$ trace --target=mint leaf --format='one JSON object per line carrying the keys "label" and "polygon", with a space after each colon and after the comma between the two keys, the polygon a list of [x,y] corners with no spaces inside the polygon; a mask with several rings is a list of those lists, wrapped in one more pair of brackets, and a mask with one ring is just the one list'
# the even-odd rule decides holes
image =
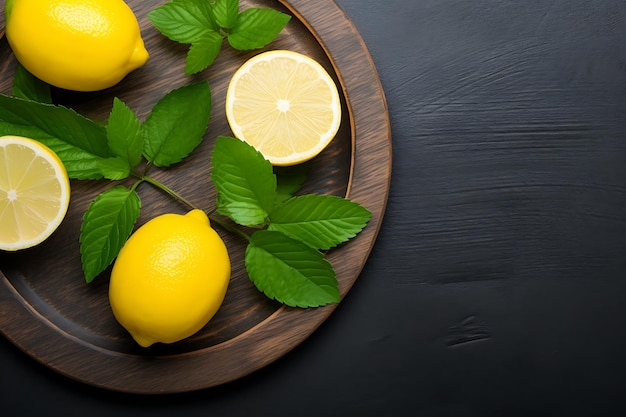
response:
{"label": "mint leaf", "polygon": [[274,9],[266,8],[249,8],[240,14],[234,27],[231,28],[228,34],[228,41],[231,46],[238,50],[246,50],[262,48],[274,40],[287,24],[291,17]]}
{"label": "mint leaf", "polygon": [[160,6],[148,13],[148,17],[151,22],[163,35],[176,42],[190,44],[202,38],[206,33],[211,31],[216,32],[219,28],[215,23],[211,8],[207,0],[176,0],[164,4]]}
{"label": "mint leaf", "polygon": [[143,131],[144,155],[148,161],[157,166],[166,167],[180,161],[195,149],[200,143],[206,131],[210,116],[211,104],[211,91],[207,81],[187,85],[171,91],[158,101],[143,125]]}
{"label": "mint leaf", "polygon": [[218,32],[220,28],[216,22],[212,6],[207,0],[175,0],[158,7],[147,15],[155,27],[164,35],[170,39],[177,42],[191,45],[185,61],[185,74],[190,75],[199,72],[211,65],[221,49],[223,38]]}
{"label": "mint leaf", "polygon": [[271,212],[268,230],[279,231],[312,247],[318,249],[326,250],[346,241],[355,236],[363,229],[371,217],[371,213],[357,203],[336,196],[311,194],[292,198],[279,205]]}
{"label": "mint leaf", "polygon": [[256,226],[265,224],[266,218],[273,207],[276,196],[276,178],[273,173],[271,164],[252,146],[236,138],[220,136],[216,141],[212,155],[212,180],[218,192],[217,205],[217,211],[221,214],[227,216],[240,225],[249,226]]}
{"label": "mint leaf", "polygon": [[258,289],[270,298],[293,307],[316,307],[340,301],[340,296],[335,272],[330,264],[321,253],[298,241],[290,238],[279,232],[262,230],[254,233],[246,250],[245,257],[245,264],[249,277]]}
{"label": "mint leaf", "polygon": [[99,274],[107,268],[116,257],[130,235],[140,212],[141,201],[134,189],[129,189],[122,186],[116,186],[98,195],[91,203],[84,215],[80,233],[80,249],[83,272],[87,283],[91,282]]}
{"label": "mint leaf", "polygon": [[106,130],[108,145],[112,152],[126,161],[131,168],[140,163],[143,149],[143,138],[141,134],[141,124],[137,117],[134,113],[126,104],[116,97],[114,100],[112,109],[107,122]]}
{"label": "mint leaf", "polygon": [[112,156],[107,144],[105,131],[104,127],[66,107],[44,103],[40,103],[0,94],[0,121],[16,124],[29,125],[33,126],[50,136],[62,139],[68,143],[96,155],[103,157]]}
{"label": "mint leaf", "polygon": [[43,103],[52,103],[50,85],[35,77],[22,66],[18,64],[16,68],[13,80],[12,93],[15,97],[22,98]]}
{"label": "mint leaf", "polygon": [[97,161],[114,156],[108,147],[105,128],[89,119],[85,118],[69,108],[12,97],[0,94],[0,134],[9,134],[25,136],[39,141],[50,147],[57,154],[64,164],[70,178],[81,179],[95,179],[102,178],[102,174],[98,168]]}
{"label": "mint leaf", "polygon": [[130,171],[131,167],[126,160],[119,157],[114,157],[110,158],[102,159],[96,161],[97,166],[100,172],[104,178],[111,180],[120,180],[126,178],[130,175]]}
{"label": "mint leaf", "polygon": [[213,6],[213,11],[217,25],[221,28],[229,29],[233,27],[237,21],[238,13],[239,15],[239,0],[216,0]]}
{"label": "mint leaf", "polygon": [[0,121],[0,136],[9,135],[14,135],[32,138],[44,144],[54,151],[62,161],[70,178],[75,179],[99,179],[103,177],[102,173],[98,167],[97,162],[103,158],[89,153],[79,148],[73,146],[62,140],[53,137],[30,125],[17,125]]}
{"label": "mint leaf", "polygon": [[277,180],[277,193],[276,202],[279,203],[286,200],[294,195],[299,190],[306,179],[310,164],[304,163],[292,166],[277,166],[273,167]]}
{"label": "mint leaf", "polygon": [[212,64],[219,53],[223,40],[221,36],[215,32],[207,32],[207,33],[193,42],[190,46],[185,64],[185,74],[190,75],[195,74],[205,69]]}

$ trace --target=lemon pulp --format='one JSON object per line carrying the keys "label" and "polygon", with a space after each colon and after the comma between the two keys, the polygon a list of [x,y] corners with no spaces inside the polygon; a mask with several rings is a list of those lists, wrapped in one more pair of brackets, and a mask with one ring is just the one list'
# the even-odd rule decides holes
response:
{"label": "lemon pulp", "polygon": [[32,139],[15,136],[0,137],[0,249],[10,251],[20,250],[34,246],[44,241],[56,230],[64,218],[68,208],[70,199],[70,185],[66,170],[57,155],[44,145]]}
{"label": "lemon pulp", "polygon": [[307,56],[293,51],[283,50],[273,50],[255,56],[244,63],[234,74],[229,84],[226,101],[226,115],[231,128],[236,137],[249,143],[263,154],[273,165],[292,165],[304,162],[318,155],[331,141],[337,133],[341,119],[341,107],[339,95],[336,85],[328,73],[318,62]]}

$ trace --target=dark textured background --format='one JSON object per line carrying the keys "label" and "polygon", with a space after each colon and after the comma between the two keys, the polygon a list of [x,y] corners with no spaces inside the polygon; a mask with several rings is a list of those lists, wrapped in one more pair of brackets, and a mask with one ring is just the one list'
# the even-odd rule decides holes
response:
{"label": "dark textured background", "polygon": [[337,0],[358,28],[372,54],[387,95],[393,132],[393,176],[386,215],[374,252],[349,295],[314,335],[278,362],[234,383],[195,393],[162,397],[141,397],[112,393],[75,383],[43,367],[0,337],[0,415],[103,416],[366,416],[606,415],[626,411],[624,392],[626,388],[626,102],[626,2],[615,0]]}

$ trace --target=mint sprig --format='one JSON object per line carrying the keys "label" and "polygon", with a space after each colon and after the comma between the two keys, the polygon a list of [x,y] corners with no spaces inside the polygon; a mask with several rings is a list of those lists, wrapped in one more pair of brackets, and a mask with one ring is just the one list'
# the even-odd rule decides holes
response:
{"label": "mint sprig", "polygon": [[262,48],[274,40],[289,22],[290,16],[270,8],[249,8],[239,13],[239,0],[173,0],[156,8],[149,13],[148,17],[154,26],[166,37],[176,42],[190,45],[185,64],[185,73],[189,75],[199,72],[210,66],[218,55],[225,38],[234,49],[241,50],[249,50]]}
{"label": "mint sprig", "polygon": [[[334,271],[318,249],[328,249],[345,242],[360,232],[371,218],[371,212],[356,203],[341,197],[314,194],[285,197],[277,191],[279,182],[268,161],[250,145],[236,138],[221,136],[216,141],[212,156],[213,167],[211,176],[218,193],[216,200],[217,212],[225,215],[237,224],[265,228],[252,234],[246,251],[245,264],[249,276],[257,288],[269,297],[287,305],[299,307],[313,307],[339,301],[338,285]],[[297,191],[291,182],[291,191]],[[282,188],[283,194],[289,188]]]}

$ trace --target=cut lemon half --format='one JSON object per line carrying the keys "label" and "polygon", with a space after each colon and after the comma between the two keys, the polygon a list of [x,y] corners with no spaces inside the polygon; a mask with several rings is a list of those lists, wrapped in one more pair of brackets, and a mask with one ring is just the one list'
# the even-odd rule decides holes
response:
{"label": "cut lemon half", "polygon": [[244,63],[234,74],[229,84],[226,99],[226,116],[234,135],[252,145],[268,160],[274,165],[282,166],[293,165],[304,162],[318,155],[330,143],[337,133],[341,120],[341,104],[336,84],[325,69],[315,60],[297,52],[285,50],[274,50],[256,55]]}
{"label": "cut lemon half", "polygon": [[2,136],[0,140],[0,250],[13,251],[32,247],[44,241],[56,230],[66,215],[70,199],[70,183],[64,166],[56,154],[46,146],[34,140],[16,136]]}

